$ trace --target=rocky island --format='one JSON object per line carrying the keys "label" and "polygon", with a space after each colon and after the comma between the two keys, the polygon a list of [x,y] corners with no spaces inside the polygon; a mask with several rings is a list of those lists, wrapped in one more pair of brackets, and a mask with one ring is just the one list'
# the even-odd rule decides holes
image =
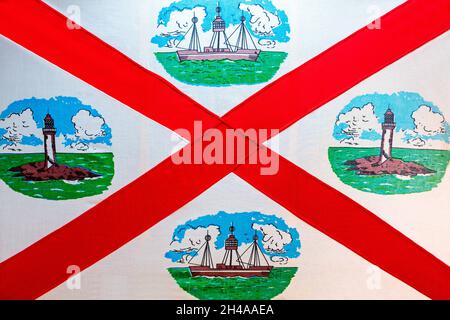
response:
{"label": "rocky island", "polygon": [[54,120],[48,112],[44,119],[43,135],[44,137],[44,161],[28,163],[9,169],[12,172],[17,172],[16,177],[23,177],[25,181],[41,181],[56,180],[77,181],[92,178],[100,177],[101,175],[95,173],[89,170],[79,167],[71,167],[57,163],[56,158],[56,146],[55,142],[56,130]]}
{"label": "rocky island", "polygon": [[431,174],[436,172],[419,164],[412,162],[406,162],[400,159],[391,158],[387,160],[380,164],[380,156],[368,156],[370,157],[358,158],[360,159],[346,161],[345,164],[351,167],[346,170],[356,170],[358,175],[381,175],[388,174],[406,176],[413,176]]}
{"label": "rocky island", "polygon": [[102,176],[92,172],[86,169],[77,167],[69,167],[65,165],[55,164],[48,168],[47,169],[46,162],[35,162],[26,164],[16,167],[9,169],[13,172],[18,172],[15,176],[19,177],[23,177],[27,181],[37,181],[60,180],[74,181],[83,180],[89,178],[94,178]]}
{"label": "rocky island", "polygon": [[394,118],[394,114],[390,108],[388,108],[384,115],[384,121],[382,124],[382,136],[379,156],[370,156],[346,161],[344,164],[351,167],[346,170],[356,170],[358,175],[389,175],[410,176],[425,175],[435,173],[434,171],[414,162],[408,162],[398,159],[392,157],[392,151],[394,132],[396,125]]}

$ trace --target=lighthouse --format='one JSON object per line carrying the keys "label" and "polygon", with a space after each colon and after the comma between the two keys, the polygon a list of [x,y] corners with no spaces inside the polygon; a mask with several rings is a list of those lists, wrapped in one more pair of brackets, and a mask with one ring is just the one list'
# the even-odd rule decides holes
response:
{"label": "lighthouse", "polygon": [[48,112],[44,119],[44,126],[43,130],[44,140],[45,162],[45,168],[49,168],[56,164],[56,151],[55,140],[56,130],[54,124],[54,120]]}
{"label": "lighthouse", "polygon": [[382,124],[382,137],[380,151],[380,159],[378,164],[382,164],[386,161],[392,158],[392,153],[393,135],[396,124],[394,120],[394,114],[389,107],[384,115],[384,121]]}

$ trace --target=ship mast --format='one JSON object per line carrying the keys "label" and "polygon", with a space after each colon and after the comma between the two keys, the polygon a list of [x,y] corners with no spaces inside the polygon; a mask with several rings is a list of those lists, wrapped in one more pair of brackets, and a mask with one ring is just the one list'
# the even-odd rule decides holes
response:
{"label": "ship mast", "polygon": [[239,32],[236,44],[236,50],[241,49],[249,49],[247,37],[248,39],[249,37],[253,45],[254,49],[256,49],[256,45],[252,37],[245,24],[246,20],[246,19],[243,13],[242,14],[240,21],[241,19],[241,22],[238,28]]}
{"label": "ship mast", "polygon": [[266,258],[258,244],[258,237],[255,229],[255,234],[253,237],[253,242],[251,246],[251,250],[249,259],[247,264],[249,268],[252,267],[257,267],[261,266],[261,256],[264,258],[266,265],[270,265],[269,264]]}
{"label": "ship mast", "polygon": [[201,266],[206,266],[212,268],[213,268],[213,262],[210,247],[209,243],[211,239],[211,237],[209,234],[209,232],[208,231],[206,237],[205,235],[206,244],[204,252],[202,259]]}
{"label": "ship mast", "polygon": [[226,240],[225,243],[225,249],[226,251],[221,264],[226,265],[231,268],[233,267],[233,253],[238,263],[238,265],[244,268],[244,264],[238,251],[238,241],[234,235],[234,232],[235,228],[232,224],[229,229],[230,230],[230,234]]}
{"label": "ship mast", "polygon": [[198,33],[197,24],[199,19],[195,16],[195,12],[192,20],[191,20],[193,24],[191,26],[182,38],[178,42],[175,46],[175,47],[179,48],[180,43],[184,40],[191,31],[192,30],[191,38],[190,39],[189,46],[188,50],[197,51],[197,52],[201,52],[201,45]]}
{"label": "ship mast", "polygon": [[226,26],[225,22],[220,15],[221,11],[220,3],[218,2],[216,9],[216,17],[214,21],[212,22],[213,36],[211,40],[210,45],[209,47],[213,49],[213,51],[218,52],[222,51],[221,44],[221,35],[223,35],[223,39],[226,46],[231,52],[233,50],[232,49],[225,31],[226,30]]}
{"label": "ship mast", "polygon": [[[203,253],[201,262],[200,266],[212,268],[214,267],[211,251],[209,241],[210,243],[211,237],[208,232],[207,230],[207,234],[205,237],[206,242],[196,251],[200,252],[203,247],[205,247]],[[194,254],[188,262],[188,263],[192,264],[191,262],[195,256]]]}
{"label": "ship mast", "polygon": [[[241,21],[238,27],[231,33],[230,37],[227,38],[227,43],[228,43],[230,47],[234,47],[234,52],[238,52],[237,51],[242,49],[243,50],[253,49],[257,50],[257,47],[253,38],[250,32],[246,26],[246,18],[242,11],[242,14],[240,20]],[[236,42],[236,44],[234,45],[229,44],[231,38],[237,33],[235,32],[238,32],[238,36]],[[252,48],[249,47],[249,43],[248,39],[250,39],[252,44]]]}
{"label": "ship mast", "polygon": [[201,46],[197,29],[198,18],[195,16],[195,12],[194,11],[194,16],[192,19],[193,25],[193,29],[191,38],[189,46],[189,50],[197,51],[200,52],[201,50]]}

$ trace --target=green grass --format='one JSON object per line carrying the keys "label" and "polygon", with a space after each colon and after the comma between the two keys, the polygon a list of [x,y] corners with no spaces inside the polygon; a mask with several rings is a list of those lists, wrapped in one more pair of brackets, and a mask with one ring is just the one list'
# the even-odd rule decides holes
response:
{"label": "green grass", "polygon": [[290,283],[298,268],[293,267],[289,268],[274,268],[271,272],[268,278],[260,277],[245,278],[239,277],[226,278],[218,277],[191,277],[190,272],[188,268],[169,268],[168,270],[179,286],[188,293],[197,298],[203,300],[269,300],[282,293]]}
{"label": "green grass", "polygon": [[267,52],[261,52],[257,61],[249,61],[243,60],[233,61],[227,60],[205,61],[179,61],[176,53],[155,53],[157,59],[164,67],[169,74],[181,82],[193,85],[213,86],[248,85],[262,83],[269,81],[276,73],[287,56],[285,52]]}
{"label": "green grass", "polygon": [[346,161],[379,154],[379,148],[360,148],[338,147],[330,147],[328,153],[330,162],[333,170],[342,182],[355,188],[362,191],[388,195],[395,194],[406,194],[429,191],[436,187],[441,181],[444,175],[450,159],[450,151],[440,150],[430,150],[410,149],[394,148],[392,152],[392,156],[407,162],[415,162],[435,171],[437,171],[433,174],[427,175],[420,175],[413,177],[402,177],[394,175],[380,175],[376,176],[358,175],[356,171],[347,169],[350,167],[344,164]]}
{"label": "green grass", "polygon": [[101,175],[101,177],[73,182],[66,182],[58,180],[46,181],[27,181],[20,177],[13,177],[18,173],[9,171],[10,168],[33,162],[44,161],[44,154],[0,154],[0,177],[11,189],[31,197],[48,199],[53,200],[59,200],[74,199],[101,194],[110,187],[114,172],[113,153],[91,153],[83,154],[57,153],[57,162],[71,167],[82,167]]}

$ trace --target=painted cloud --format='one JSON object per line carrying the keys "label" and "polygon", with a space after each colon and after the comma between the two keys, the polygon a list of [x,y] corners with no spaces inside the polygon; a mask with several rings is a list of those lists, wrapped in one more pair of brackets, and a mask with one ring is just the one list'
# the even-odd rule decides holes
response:
{"label": "painted cloud", "polygon": [[450,149],[448,126],[444,117],[441,113],[433,111],[432,108],[426,105],[422,105],[410,115],[414,123],[414,128],[411,130],[401,130],[397,135],[408,147],[439,149]]}
{"label": "painted cloud", "polygon": [[251,16],[250,24],[252,29],[254,33],[258,35],[269,36],[273,36],[274,34],[273,29],[281,25],[281,21],[278,16],[268,11],[258,4],[256,5],[250,5],[241,3],[238,9],[249,12]]}
{"label": "painted cloud", "polygon": [[[242,11],[247,20],[247,26],[260,45],[269,48],[274,48],[278,42],[288,42],[290,30],[288,18],[285,12],[276,8],[270,0],[265,1],[261,4],[259,0],[228,0],[221,4],[221,15],[226,23],[226,31],[232,42],[237,33],[232,38],[231,35],[240,22],[240,12]],[[211,25],[216,15],[217,0],[205,0],[200,3],[195,0],[179,0],[173,2],[167,7],[163,8],[159,13],[157,20],[156,34],[152,37],[151,42],[161,47],[174,48],[181,40],[180,47],[185,46],[187,41],[184,36],[192,25],[192,20],[194,13],[199,20],[197,24],[200,40],[204,46],[210,43],[211,35]]]}
{"label": "painted cloud", "polygon": [[210,247],[213,259],[216,263],[223,258],[225,241],[229,235],[229,229],[232,224],[235,228],[234,233],[239,242],[239,251],[244,261],[248,258],[250,251],[244,252],[252,244],[255,231],[259,237],[258,243],[265,256],[273,262],[279,264],[287,264],[290,259],[300,256],[300,243],[298,231],[294,228],[290,228],[281,218],[271,215],[267,215],[257,212],[230,213],[220,212],[214,215],[209,215],[194,219],[180,225],[174,230],[173,237],[165,257],[176,263],[186,263],[193,257],[193,262],[198,263],[200,258],[197,255],[198,250],[205,242],[205,236],[207,231],[211,237]]}
{"label": "painted cloud", "polygon": [[411,114],[414,121],[415,126],[415,130],[419,135],[432,136],[439,134],[445,134],[445,120],[443,115],[437,112],[433,112],[429,106],[423,105]]}
{"label": "painted cloud", "polygon": [[374,105],[371,103],[369,103],[360,108],[356,107],[345,113],[340,114],[337,120],[336,125],[342,127],[342,133],[348,137],[340,141],[343,143],[356,145],[360,144],[362,139],[365,132],[374,133],[380,133],[380,125],[378,120],[374,112]]}
{"label": "painted cloud", "polygon": [[99,152],[108,152],[111,145],[111,130],[106,123],[104,118],[94,109],[90,106],[82,104],[78,99],[70,97],[57,97],[49,99],[39,99],[33,98],[16,101],[9,105],[0,115],[0,151],[7,152],[43,152],[43,135],[42,130],[44,117],[49,112],[54,119],[56,130],[56,147],[57,151],[74,152]]}
{"label": "painted cloud", "polygon": [[87,110],[80,110],[72,119],[76,131],[75,136],[80,139],[92,140],[98,137],[102,137],[106,135],[105,131],[103,128],[105,121],[101,116],[93,116],[91,112]]}
{"label": "painted cloud", "polygon": [[292,242],[292,236],[288,233],[285,232],[278,229],[274,226],[269,224],[270,225],[264,225],[254,224],[253,227],[256,230],[260,230],[263,234],[262,241],[265,249],[270,252],[281,253],[285,251],[284,247]]}
{"label": "painted cloud", "polygon": [[395,116],[396,127],[394,131],[394,138],[393,143],[395,147],[416,148],[425,148],[446,150],[450,149],[449,138],[449,126],[440,110],[430,102],[426,101],[418,94],[409,92],[401,92],[390,95],[386,94],[368,94],[354,98],[341,112],[337,117],[334,130],[333,135],[340,145],[360,146],[369,147],[376,147],[380,145],[381,133],[381,125],[387,108],[391,108]]}
{"label": "painted cloud", "polygon": [[73,116],[71,120],[75,129],[75,134],[65,136],[66,141],[73,141],[67,146],[71,149],[79,151],[84,151],[97,150],[100,146],[100,150],[102,148],[101,144],[92,143],[97,139],[102,138],[106,136],[105,125],[106,123],[103,117],[99,116],[94,116],[91,111],[82,109],[77,114]]}
{"label": "painted cloud", "polygon": [[171,250],[178,252],[184,252],[188,253],[199,249],[205,242],[205,235],[208,233],[211,237],[211,243],[214,243],[218,236],[220,232],[219,228],[216,226],[209,226],[205,228],[203,227],[199,227],[194,229],[190,229],[186,230],[183,238],[178,240],[173,240],[170,245]]}
{"label": "painted cloud", "polygon": [[37,127],[36,122],[33,117],[33,111],[29,108],[28,108],[19,113],[12,113],[4,119],[0,119],[0,129],[3,129],[4,133],[3,132],[2,138],[6,140],[7,143],[3,145],[3,150],[18,151],[23,151],[23,146],[22,144],[23,140],[28,138],[36,142],[31,144],[42,142],[39,138],[41,132]]}
{"label": "painted cloud", "polygon": [[[160,36],[168,38],[176,37],[180,35],[185,35],[192,26],[192,19],[194,16],[198,18],[198,25],[201,25],[206,16],[206,12],[204,7],[197,6],[192,9],[185,9],[172,11],[170,14],[170,17],[167,24],[160,23],[157,29]],[[171,39],[167,44],[168,47],[174,47],[178,41],[175,39]]]}

